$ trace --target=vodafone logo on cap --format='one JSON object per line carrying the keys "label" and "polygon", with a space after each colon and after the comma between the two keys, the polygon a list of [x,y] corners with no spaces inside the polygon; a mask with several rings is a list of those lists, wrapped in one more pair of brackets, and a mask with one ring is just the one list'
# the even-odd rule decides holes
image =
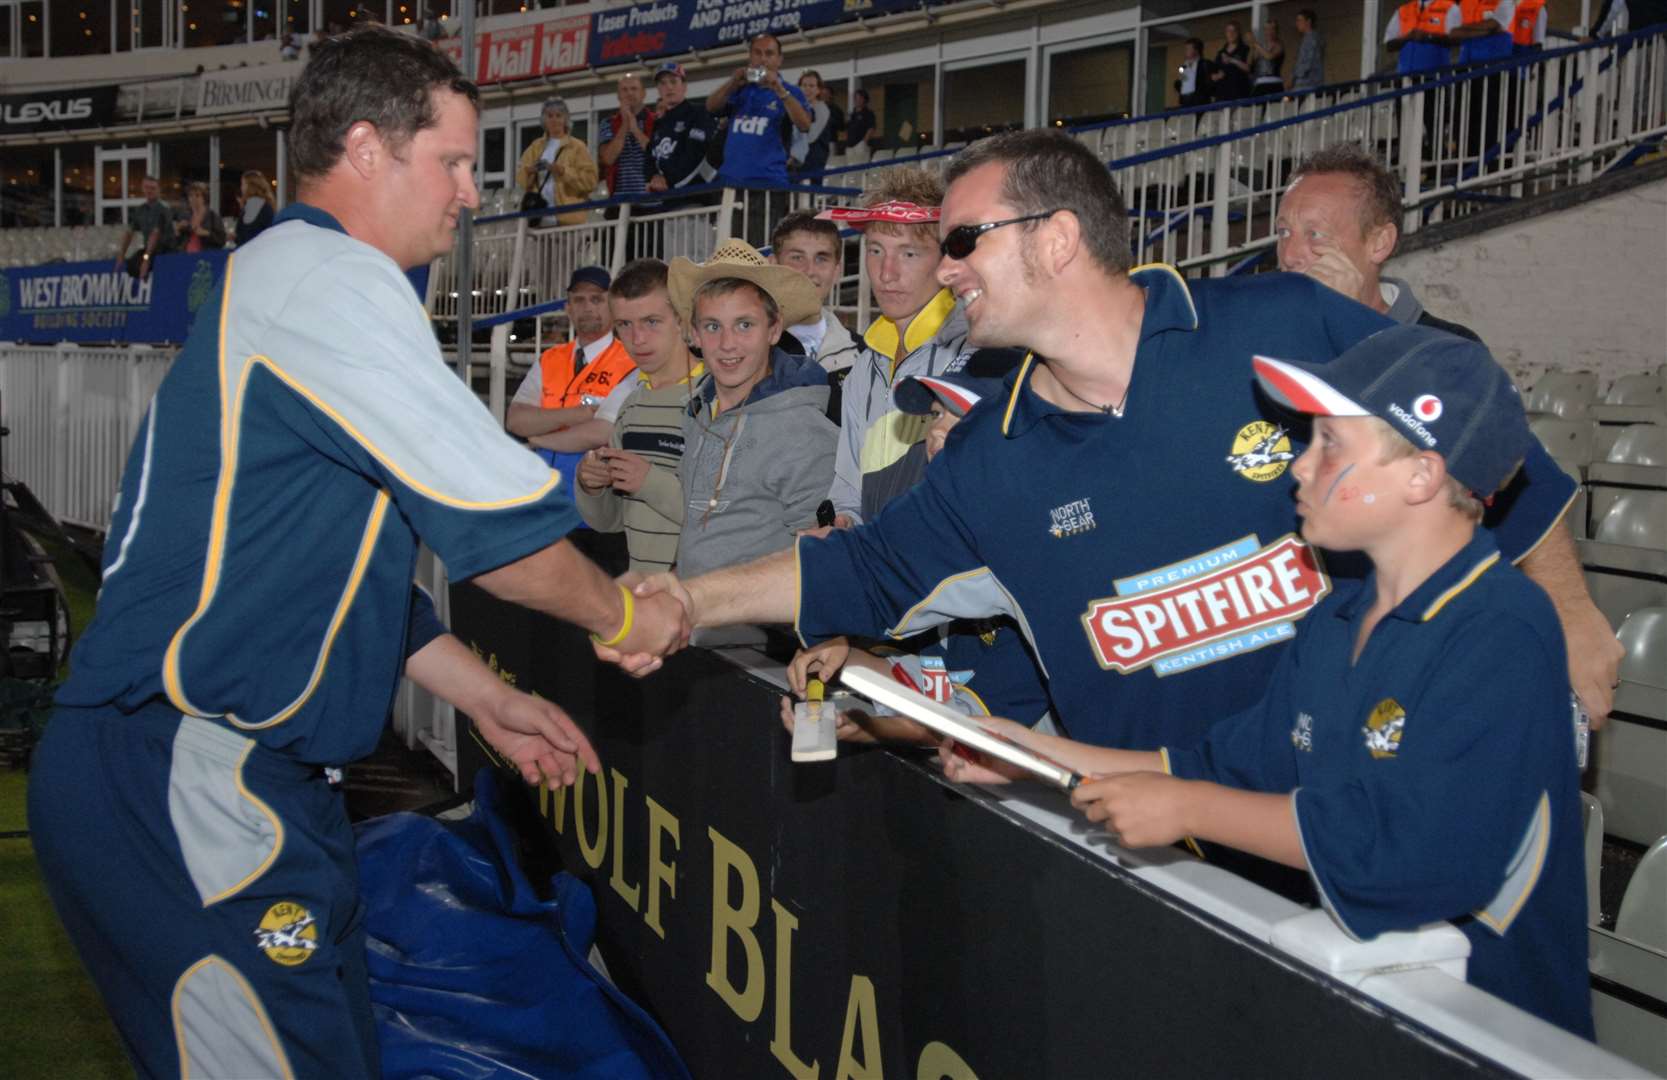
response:
{"label": "vodafone logo on cap", "polygon": [[1433,423],[1441,418],[1443,407],[1441,400],[1433,395],[1427,394],[1419,397],[1413,402],[1412,411],[1418,420],[1427,423]]}

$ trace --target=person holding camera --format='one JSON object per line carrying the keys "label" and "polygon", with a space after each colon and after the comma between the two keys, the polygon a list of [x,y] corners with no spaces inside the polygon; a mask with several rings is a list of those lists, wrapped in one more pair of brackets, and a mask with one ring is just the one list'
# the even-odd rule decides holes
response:
{"label": "person holding camera", "polygon": [[[524,192],[522,210],[578,203],[587,200],[598,180],[597,166],[584,142],[571,135],[569,129],[570,110],[564,100],[551,97],[542,106],[541,119],[546,134],[530,144],[520,158],[516,173],[516,185]],[[584,223],[588,214],[583,209],[555,215],[556,223],[563,225]]]}
{"label": "person holding camera", "polygon": [[[785,189],[789,182],[787,168],[788,125],[800,132],[808,132],[812,125],[812,115],[802,90],[781,80],[782,51],[779,40],[771,34],[760,34],[750,42],[748,63],[710,94],[705,105],[712,115],[730,118],[722,163],[717,174],[718,181],[729,186],[772,186]],[[780,195],[750,197],[747,204],[746,236],[753,244],[765,244],[768,226],[785,211],[785,198]],[[772,203],[779,203],[779,209],[770,213]]]}

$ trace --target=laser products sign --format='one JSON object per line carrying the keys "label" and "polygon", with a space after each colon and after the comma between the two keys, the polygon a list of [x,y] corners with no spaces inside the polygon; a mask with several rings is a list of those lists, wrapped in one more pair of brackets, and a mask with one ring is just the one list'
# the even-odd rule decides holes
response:
{"label": "laser products sign", "polygon": [[787,34],[799,29],[826,26],[867,15],[877,15],[921,8],[920,0],[685,0],[681,3],[664,0],[656,3],[641,3],[597,13],[589,60],[592,66],[618,65],[629,61],[741,43],[761,33]]}

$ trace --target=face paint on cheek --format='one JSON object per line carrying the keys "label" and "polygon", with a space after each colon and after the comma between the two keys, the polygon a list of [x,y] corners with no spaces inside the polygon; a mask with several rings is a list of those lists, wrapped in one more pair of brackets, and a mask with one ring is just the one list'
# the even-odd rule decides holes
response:
{"label": "face paint on cheek", "polygon": [[1375,503],[1375,494],[1370,493],[1366,493],[1362,499],[1363,503],[1369,505]]}
{"label": "face paint on cheek", "polygon": [[[1352,463],[1340,471],[1331,484],[1322,500],[1322,505],[1328,504],[1331,500],[1333,494],[1337,492],[1338,487],[1347,476],[1356,466]],[[1352,491],[1357,489],[1347,489]]]}

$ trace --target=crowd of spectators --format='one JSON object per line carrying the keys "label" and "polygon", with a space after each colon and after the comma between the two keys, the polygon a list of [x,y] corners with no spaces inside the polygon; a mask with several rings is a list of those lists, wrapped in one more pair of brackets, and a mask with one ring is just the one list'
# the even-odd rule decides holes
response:
{"label": "crowd of spectators", "polygon": [[186,184],[186,203],[182,208],[162,199],[160,179],[148,174],[140,180],[144,202],[130,210],[115,261],[118,268],[123,268],[140,281],[148,277],[156,257],[173,252],[199,252],[225,248],[229,241],[238,247],[252,240],[272,222],[277,205],[271,182],[257,170],[248,170],[240,176],[237,215],[230,231],[224,218],[211,207],[209,186],[200,180]]}
{"label": "crowd of spectators", "polygon": [[[802,217],[779,223],[774,264],[732,239],[703,262],[634,263],[624,271],[661,321],[682,320],[681,343],[650,335],[630,346],[646,367],[622,415],[651,400],[580,465],[581,508],[590,526],[625,530],[641,595],[676,594],[697,630],[790,620],[807,645],[788,668],[795,690],[850,663],[868,665],[989,721],[999,733],[1069,764],[1086,778],[1074,801],[1138,847],[1196,837],[1306,871],[1337,919],[1368,934],[1453,917],[1474,943],[1471,981],[1566,1029],[1590,1038],[1569,692],[1607,714],[1620,647],[1585,593],[1562,516],[1572,484],[1534,442],[1508,380],[1470,331],[1425,312],[1408,284],[1379,272],[1394,250],[1401,203],[1391,174],[1355,146],[1331,147],[1300,164],[1278,210],[1281,276],[1185,282],[1167,268],[1130,265],[1127,217],[1101,163],[1067,135],[1026,131],[980,141],[957,158],[946,176],[900,166],[860,203],[820,215],[857,228],[879,312],[843,371],[816,364],[818,345],[783,348],[794,325],[818,326],[817,233]],[[1264,483],[1294,477],[1303,537],[1326,548],[1336,596],[1297,628],[1291,651],[1211,651],[1234,605],[1184,556],[1225,530],[1254,546],[1290,530],[1291,506]],[[1390,822],[1328,807],[1364,788],[1400,800],[1407,789],[1374,763],[1399,753],[1407,721],[1388,690],[1420,698],[1461,741],[1529,749],[1523,766],[1475,811],[1407,813]],[[1395,418],[1406,386],[1372,406],[1371,387],[1411,364],[1428,365],[1407,386],[1439,389],[1449,409],[1498,433],[1485,451],[1405,421],[1388,436],[1368,416]],[[1321,417],[1303,454],[1286,427],[1239,428],[1244,454],[1198,453],[1198,429],[1231,430],[1258,409],[1241,367],[1250,355],[1312,358],[1256,371],[1269,395]],[[937,742],[922,728],[891,715],[843,714],[836,734],[853,741]],[[1500,883],[1524,830],[1557,849],[1537,889]],[[1443,791],[1482,790],[1482,773],[1440,748],[1410,767]],[[1354,858],[1424,832],[1454,859]],[[953,778],[997,783],[1007,775],[939,746]],[[1419,638],[1416,676],[1372,644],[1395,634]],[[1169,633],[1203,642],[1185,666],[1145,669],[1171,655]],[[1464,629],[1508,611],[1514,645]],[[1395,521],[1392,541],[1364,526],[1346,537],[1326,521]],[[1513,670],[1478,706],[1474,670]],[[1379,567],[1362,589],[1346,552],[1361,552]],[[1372,687],[1332,700],[1345,666]],[[1483,666],[1450,660],[1460,640],[1489,654]],[[1521,910],[1516,928],[1465,914]],[[1387,575],[1402,555],[1423,561],[1392,586]],[[886,642],[884,653],[857,648],[841,632]],[[1346,392],[1312,390],[1335,371]],[[1446,452],[1423,456],[1399,431]],[[1493,566],[1486,588],[1452,599]],[[1450,600],[1467,614],[1432,622]],[[646,309],[617,306],[615,317],[635,321]],[[1254,581],[1255,553],[1235,571]]]}
{"label": "crowd of spectators", "polygon": [[[659,64],[651,78],[656,100],[649,104],[644,77],[632,71],[620,76],[616,85],[619,109],[601,122],[596,161],[582,142],[572,137],[567,103],[555,97],[544,104],[545,134],[524,151],[514,177],[524,208],[574,205],[596,197],[626,197],[662,193],[716,182],[739,187],[783,188],[794,183],[816,184],[834,153],[848,153],[853,161],[865,161],[884,142],[867,90],[857,89],[848,114],[816,70],[805,70],[793,84],[782,77],[782,45],[774,35],[765,33],[750,41],[748,60],[704,99],[689,101],[685,68],[674,60]],[[784,195],[759,196],[745,233],[760,242],[787,207]],[[659,201],[657,208],[670,211],[708,200],[710,193],[695,193],[684,199]],[[555,215],[556,224],[583,222],[584,210]],[[688,251],[691,246],[668,237],[669,251]]]}

